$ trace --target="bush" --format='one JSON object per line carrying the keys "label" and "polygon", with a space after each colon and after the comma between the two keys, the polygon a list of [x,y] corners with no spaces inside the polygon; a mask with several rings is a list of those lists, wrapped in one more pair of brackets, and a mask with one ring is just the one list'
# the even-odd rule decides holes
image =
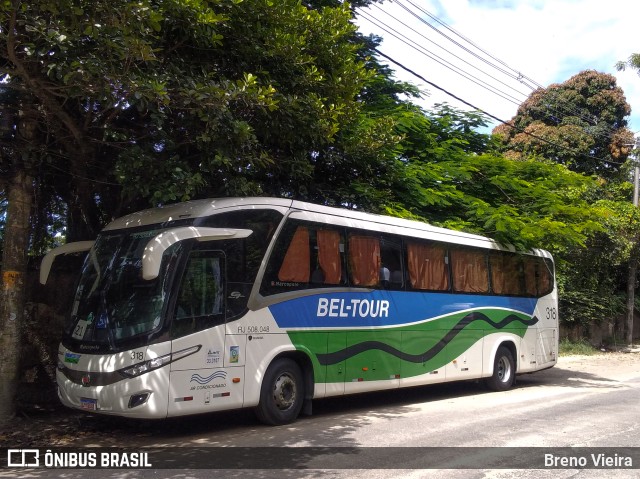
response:
{"label": "bush", "polygon": [[567,338],[560,340],[559,348],[559,352],[560,356],[579,355],[590,355],[599,354],[600,352],[597,348],[593,347],[586,339],[581,339],[577,341],[572,341]]}

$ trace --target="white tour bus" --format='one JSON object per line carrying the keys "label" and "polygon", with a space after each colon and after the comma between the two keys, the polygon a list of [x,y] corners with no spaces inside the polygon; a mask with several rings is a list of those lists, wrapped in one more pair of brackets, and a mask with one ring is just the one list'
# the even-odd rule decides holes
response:
{"label": "white tour bus", "polygon": [[94,412],[142,418],[159,418],[254,406],[259,419],[268,424],[284,424],[295,420],[300,413],[311,414],[311,399],[368,391],[482,378],[492,390],[505,390],[513,384],[516,375],[553,367],[557,360],[558,340],[557,294],[552,256],[545,251],[515,252],[481,236],[438,228],[419,222],[282,199],[263,198],[197,200],[138,212],[111,222],[94,241],[71,243],[51,251],[42,262],[40,282],[46,283],[55,255],[88,251],[58,354],[57,378],[59,398],[67,406]]}

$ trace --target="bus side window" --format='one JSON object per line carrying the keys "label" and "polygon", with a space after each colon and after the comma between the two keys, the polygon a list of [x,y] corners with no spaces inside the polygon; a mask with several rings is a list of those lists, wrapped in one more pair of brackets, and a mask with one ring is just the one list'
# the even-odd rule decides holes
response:
{"label": "bus side window", "polygon": [[489,279],[487,259],[487,254],[482,250],[456,248],[451,250],[451,265],[454,291],[458,292],[475,293],[488,293],[489,289]]}
{"label": "bus side window", "polygon": [[402,259],[402,244],[400,240],[392,237],[383,236],[380,242],[380,252],[381,262],[379,278],[380,284],[383,288],[396,290],[403,289],[404,285],[404,271]]}
{"label": "bus side window", "polygon": [[390,236],[372,236],[365,233],[354,233],[349,234],[348,241],[349,251],[348,251],[350,279],[351,286],[390,289],[402,289],[404,285],[404,275],[402,257],[402,244],[400,240]]}
{"label": "bus side window", "polygon": [[441,245],[425,243],[426,242],[407,242],[407,261],[410,287],[417,290],[444,291],[449,291],[450,287],[448,261],[446,248]]}
{"label": "bus side window", "polygon": [[538,278],[539,289],[538,293],[542,296],[551,293],[554,287],[554,278],[553,265],[551,261],[543,258],[539,258],[538,261],[539,267],[538,265]]}
{"label": "bus side window", "polygon": [[298,226],[290,242],[278,273],[278,281],[283,282],[304,283],[308,283],[310,279],[310,256],[309,233],[308,227]]}
{"label": "bus side window", "polygon": [[553,267],[551,263],[540,257],[525,257],[524,262],[525,290],[527,295],[531,296],[538,297],[548,294],[552,291],[554,286],[553,281]]}
{"label": "bus side window", "polygon": [[340,231],[328,229],[318,229],[316,232],[317,267],[315,269],[311,279],[312,283],[327,285],[338,285],[342,283],[342,252],[344,248]]}
{"label": "bus side window", "polygon": [[513,253],[491,253],[490,258],[491,282],[492,292],[499,295],[523,295],[523,290],[522,286],[523,282],[523,269],[520,256]]}
{"label": "bus side window", "polygon": [[266,295],[301,289],[337,286],[344,284],[344,243],[342,231],[337,228],[328,228],[324,225],[295,221],[291,221],[283,230],[270,257],[261,288],[261,293]]}
{"label": "bus side window", "polygon": [[190,256],[182,279],[178,293],[174,318],[172,324],[171,336],[175,338],[194,333],[219,324],[223,324],[225,315],[224,294],[224,262],[220,252],[200,251],[193,251]]}

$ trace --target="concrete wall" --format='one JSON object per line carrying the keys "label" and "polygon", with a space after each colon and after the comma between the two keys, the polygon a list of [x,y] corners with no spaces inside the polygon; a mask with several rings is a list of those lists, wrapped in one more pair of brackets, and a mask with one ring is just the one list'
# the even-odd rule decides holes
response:
{"label": "concrete wall", "polygon": [[[626,325],[626,316],[620,316],[622,317],[604,320],[599,323],[594,323],[587,326],[565,324],[561,324],[560,329],[560,338],[568,338],[574,341],[582,339],[587,339],[593,345],[597,347],[604,346],[610,347],[626,345],[626,339],[624,332]],[[640,338],[640,312],[634,311],[633,336],[635,342]]]}

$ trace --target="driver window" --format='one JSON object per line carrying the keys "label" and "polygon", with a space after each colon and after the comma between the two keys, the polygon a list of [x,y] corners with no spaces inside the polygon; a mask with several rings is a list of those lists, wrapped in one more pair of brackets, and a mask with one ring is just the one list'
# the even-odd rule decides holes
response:
{"label": "driver window", "polygon": [[224,298],[224,259],[221,252],[205,251],[193,251],[190,255],[184,272],[178,293],[175,310],[175,314],[172,326],[172,338],[180,337],[224,323],[224,313],[225,309]]}

